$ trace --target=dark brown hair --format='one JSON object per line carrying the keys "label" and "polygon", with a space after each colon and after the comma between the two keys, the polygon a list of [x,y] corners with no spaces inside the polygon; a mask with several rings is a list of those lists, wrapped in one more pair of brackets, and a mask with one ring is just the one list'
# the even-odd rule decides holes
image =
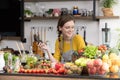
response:
{"label": "dark brown hair", "polygon": [[72,15],[66,14],[68,15],[61,15],[59,18],[57,27],[58,35],[58,39],[60,42],[60,37],[62,32],[59,30],[59,27],[63,27],[66,22],[71,21],[71,20],[75,22],[73,15]]}

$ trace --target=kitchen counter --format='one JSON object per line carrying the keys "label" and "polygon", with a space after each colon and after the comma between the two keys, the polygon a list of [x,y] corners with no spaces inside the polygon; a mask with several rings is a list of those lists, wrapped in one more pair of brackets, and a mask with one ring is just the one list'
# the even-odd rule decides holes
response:
{"label": "kitchen counter", "polygon": [[[83,75],[73,75],[75,74],[67,75],[63,75],[49,74],[39,74],[35,73],[37,74],[23,73],[0,73],[0,80],[81,80],[79,79],[83,80],[120,80],[120,76],[118,75],[113,78],[115,79],[113,79],[112,75],[111,78],[110,75],[100,76],[89,76],[85,75],[87,76]],[[110,77],[110,78],[106,78],[109,77]]]}

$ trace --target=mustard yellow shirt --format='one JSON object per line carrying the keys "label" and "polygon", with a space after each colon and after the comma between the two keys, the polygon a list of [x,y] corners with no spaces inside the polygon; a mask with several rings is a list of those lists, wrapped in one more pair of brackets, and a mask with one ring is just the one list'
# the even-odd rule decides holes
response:
{"label": "mustard yellow shirt", "polygon": [[[78,51],[79,49],[83,49],[85,47],[85,43],[81,35],[75,35],[72,40],[72,50]],[[57,38],[55,45],[55,51],[54,56],[59,62],[61,58],[60,48],[60,44],[61,44]],[[62,52],[64,53],[68,51],[69,50],[71,50],[70,43],[64,41],[63,44],[63,48],[62,46],[63,50]]]}

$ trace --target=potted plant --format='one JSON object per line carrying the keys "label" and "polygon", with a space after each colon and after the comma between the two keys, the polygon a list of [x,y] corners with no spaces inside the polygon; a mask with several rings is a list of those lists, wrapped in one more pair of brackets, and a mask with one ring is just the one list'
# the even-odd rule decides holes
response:
{"label": "potted plant", "polygon": [[33,14],[31,10],[24,10],[24,13],[25,17],[31,17]]}
{"label": "potted plant", "polygon": [[117,4],[117,0],[103,0],[101,1],[103,9],[102,7],[102,9],[104,16],[113,16],[113,10],[112,9],[115,4]]}

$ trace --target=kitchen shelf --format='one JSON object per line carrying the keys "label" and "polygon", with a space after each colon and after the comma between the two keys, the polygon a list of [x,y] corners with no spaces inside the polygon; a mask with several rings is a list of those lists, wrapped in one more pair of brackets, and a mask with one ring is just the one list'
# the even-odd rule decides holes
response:
{"label": "kitchen shelf", "polygon": [[[60,17],[41,17],[35,16],[37,17],[25,17],[24,19],[25,21],[29,21],[33,19],[35,20],[38,19],[44,20],[49,19],[58,19]],[[93,20],[93,17],[91,16],[86,17],[80,16],[74,16],[76,20],[77,19],[88,20]]]}
{"label": "kitchen shelf", "polygon": [[[96,16],[96,1],[101,1],[99,0],[24,0],[24,2],[59,2],[63,1],[61,2],[65,1],[63,2],[70,1],[93,1],[93,16],[88,17],[84,16],[86,17],[77,17],[79,16],[75,17],[75,19],[88,20],[97,20],[95,14]],[[42,19],[40,20],[45,19],[58,19],[58,17],[33,17],[29,18],[24,18],[25,21],[30,21],[32,19]]]}
{"label": "kitchen shelf", "polygon": [[119,19],[120,17],[120,16],[96,16],[96,19]]}
{"label": "kitchen shelf", "polygon": [[[24,0],[24,2],[51,2],[56,1],[54,2],[63,1],[94,1],[92,0]],[[100,0],[96,0],[98,1]]]}

